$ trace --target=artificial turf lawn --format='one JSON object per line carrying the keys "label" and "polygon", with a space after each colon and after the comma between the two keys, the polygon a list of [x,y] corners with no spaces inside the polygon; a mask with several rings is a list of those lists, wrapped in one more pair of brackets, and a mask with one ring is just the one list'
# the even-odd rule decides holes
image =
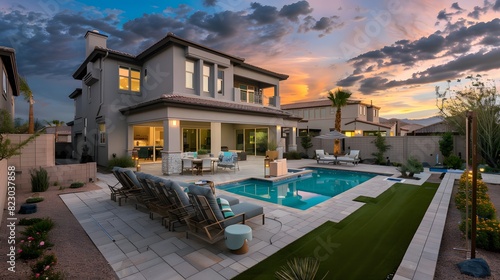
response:
{"label": "artificial turf lawn", "polygon": [[436,183],[425,183],[421,186],[410,185],[397,183],[376,198],[358,197],[357,201],[365,202],[365,205],[339,223],[327,222],[285,247],[266,259],[235,277],[234,279],[274,279],[275,272],[289,260],[295,257],[314,257],[320,260],[320,267],[317,274],[320,278],[328,272],[326,279],[385,279],[388,274],[395,272],[401,261],[413,236],[421,221],[438,187]]}

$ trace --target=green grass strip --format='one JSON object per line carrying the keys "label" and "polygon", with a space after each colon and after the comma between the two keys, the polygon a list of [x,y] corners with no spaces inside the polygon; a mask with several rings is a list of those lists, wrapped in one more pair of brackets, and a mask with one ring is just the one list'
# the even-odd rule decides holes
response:
{"label": "green grass strip", "polygon": [[285,247],[263,261],[240,274],[233,279],[273,279],[276,271],[289,260],[295,257],[314,257],[320,260],[320,266],[317,276],[322,276],[328,272],[327,279],[386,279],[387,275],[395,271],[399,265],[438,187],[438,184],[428,183],[419,186],[397,183],[375,199],[358,198],[369,202],[339,223],[327,222]]}

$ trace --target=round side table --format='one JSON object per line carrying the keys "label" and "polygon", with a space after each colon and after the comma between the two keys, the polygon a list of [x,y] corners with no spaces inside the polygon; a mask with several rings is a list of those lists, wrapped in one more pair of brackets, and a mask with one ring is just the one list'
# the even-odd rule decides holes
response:
{"label": "round side table", "polygon": [[225,228],[224,237],[225,235],[225,243],[227,247],[232,253],[237,254],[244,254],[248,252],[248,247],[247,240],[250,241],[252,240],[252,230],[249,226],[241,224],[237,224],[235,225],[231,225]]}

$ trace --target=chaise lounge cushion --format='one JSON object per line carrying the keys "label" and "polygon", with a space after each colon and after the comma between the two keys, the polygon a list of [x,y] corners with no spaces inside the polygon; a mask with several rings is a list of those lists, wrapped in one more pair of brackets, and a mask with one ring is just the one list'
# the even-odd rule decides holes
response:
{"label": "chaise lounge cushion", "polygon": [[209,188],[205,188],[192,184],[188,186],[188,190],[190,194],[196,195],[200,195],[205,197],[217,220],[220,221],[224,220],[224,217],[218,205],[215,197],[212,192],[213,191]]}
{"label": "chaise lounge cushion", "polygon": [[[237,215],[244,213],[245,213],[245,219],[249,219],[255,217],[259,215],[263,215],[263,207],[255,204],[244,202],[240,203],[232,206],[231,208],[234,214]],[[244,220],[242,216],[239,216],[229,220],[224,223],[225,227],[226,227],[233,224],[240,223]]]}
{"label": "chaise lounge cushion", "polygon": [[170,188],[174,190],[177,194],[177,195],[183,206],[187,206],[190,205],[189,199],[188,198],[181,187],[178,182],[163,178],[149,174],[140,172],[136,172],[136,176],[139,178],[144,179],[148,179],[156,183],[160,182],[163,183],[166,188]]}

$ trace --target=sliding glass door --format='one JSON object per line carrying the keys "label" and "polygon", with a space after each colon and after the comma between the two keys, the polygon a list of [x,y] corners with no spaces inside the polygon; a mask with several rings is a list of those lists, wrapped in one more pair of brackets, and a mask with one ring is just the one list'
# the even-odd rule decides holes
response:
{"label": "sliding glass door", "polygon": [[[237,147],[243,146],[243,150],[249,155],[257,155],[261,156],[265,155],[267,149],[268,137],[268,128],[254,128],[250,129],[236,130]],[[243,143],[238,143],[241,139]]]}

